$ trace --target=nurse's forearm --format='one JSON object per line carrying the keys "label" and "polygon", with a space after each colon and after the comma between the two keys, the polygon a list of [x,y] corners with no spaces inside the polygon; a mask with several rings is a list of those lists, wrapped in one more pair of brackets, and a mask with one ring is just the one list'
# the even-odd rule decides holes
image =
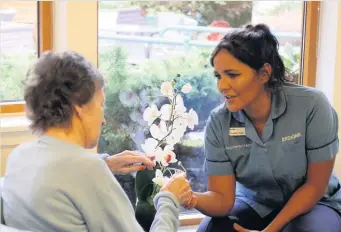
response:
{"label": "nurse's forearm", "polygon": [[234,204],[234,202],[228,202],[224,201],[224,199],[223,195],[215,192],[209,191],[208,191],[204,193],[194,193],[197,197],[197,203],[195,207],[197,210],[206,215],[214,217],[215,216],[224,216],[228,214],[232,209]]}
{"label": "nurse's forearm", "polygon": [[307,212],[312,209],[323,196],[324,192],[317,188],[317,187],[310,184],[306,183],[299,188],[293,195],[290,199],[285,206],[277,216],[264,231],[267,232],[277,232],[281,230],[285,225],[298,216]]}

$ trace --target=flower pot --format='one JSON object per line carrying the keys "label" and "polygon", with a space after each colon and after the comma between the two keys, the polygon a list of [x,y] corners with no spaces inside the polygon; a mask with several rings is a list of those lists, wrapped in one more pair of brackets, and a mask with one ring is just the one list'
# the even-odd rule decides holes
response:
{"label": "flower pot", "polygon": [[148,232],[153,222],[155,217],[156,211],[153,205],[151,205],[149,201],[138,201],[136,206],[135,215],[136,219],[144,230],[144,231]]}
{"label": "flower pot", "polygon": [[144,171],[139,171],[136,173],[135,186],[135,190],[137,198],[137,202],[135,212],[135,216],[137,220],[142,227],[145,231],[149,231],[155,216],[156,212],[156,211],[153,204],[151,199],[149,198],[153,195],[154,184],[152,180],[155,176],[155,170],[142,170]]}

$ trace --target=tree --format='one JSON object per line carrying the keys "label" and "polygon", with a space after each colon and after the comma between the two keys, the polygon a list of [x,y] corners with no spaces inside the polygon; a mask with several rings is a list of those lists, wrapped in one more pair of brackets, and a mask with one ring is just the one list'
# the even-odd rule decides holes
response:
{"label": "tree", "polygon": [[199,22],[199,25],[207,25],[211,24],[214,20],[221,20],[226,21],[233,27],[240,27],[251,22],[252,14],[252,1],[201,1],[193,0],[191,1],[134,1],[125,2],[123,6],[121,2],[120,4],[113,3],[109,5],[103,1],[99,3],[103,7],[107,6],[109,8],[114,9],[112,8],[133,7],[140,7],[146,10],[148,14],[153,14],[157,12],[164,11],[169,11],[182,13],[191,17],[195,19]]}

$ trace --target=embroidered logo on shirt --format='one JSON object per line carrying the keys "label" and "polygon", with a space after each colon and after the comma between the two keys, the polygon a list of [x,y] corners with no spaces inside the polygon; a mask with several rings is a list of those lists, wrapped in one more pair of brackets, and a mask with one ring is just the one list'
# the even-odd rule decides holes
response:
{"label": "embroidered logo on shirt", "polygon": [[290,136],[282,137],[282,142],[288,141],[298,138],[302,136],[301,133],[297,133],[295,134],[294,134]]}
{"label": "embroidered logo on shirt", "polygon": [[232,150],[236,149],[245,148],[251,147],[252,144],[239,144],[241,145],[226,146],[225,149],[228,150]]}

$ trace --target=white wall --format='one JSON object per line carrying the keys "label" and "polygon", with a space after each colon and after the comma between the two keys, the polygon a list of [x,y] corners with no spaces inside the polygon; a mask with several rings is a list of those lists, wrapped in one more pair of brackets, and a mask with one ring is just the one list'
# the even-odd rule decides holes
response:
{"label": "white wall", "polygon": [[[335,109],[338,113],[339,117],[339,123],[340,125],[341,113],[341,93],[337,86],[341,87],[341,16],[341,2],[337,1],[322,1],[320,11],[320,24],[319,47],[317,61],[317,66],[316,87],[324,92]],[[338,154],[334,169],[336,174],[341,178],[341,158]],[[339,138],[341,138],[340,128],[339,130]]]}
{"label": "white wall", "polygon": [[54,25],[53,23],[54,30],[53,35],[54,47],[54,51],[60,52],[61,51],[65,51],[67,48],[67,2],[65,1],[55,1],[54,4],[53,15]]}
{"label": "white wall", "polygon": [[337,1],[322,1],[320,11],[320,28],[318,49],[317,56],[317,70],[316,87],[324,92],[328,98],[331,103],[333,103],[334,95],[334,85],[336,57],[337,49],[336,50],[337,42],[336,44],[337,38],[338,30],[338,16],[341,12],[338,12],[338,5],[341,4]]}
{"label": "white wall", "polygon": [[[334,96],[333,103],[334,107],[338,113],[339,119],[339,139],[341,139],[341,126],[340,128],[341,122],[341,93],[340,89],[341,85],[341,3],[339,0],[338,9],[338,21],[337,28],[338,26],[337,32],[336,53],[334,71],[335,69],[334,78]],[[341,152],[340,150],[335,166],[335,171],[341,179],[341,158],[340,156]]]}

